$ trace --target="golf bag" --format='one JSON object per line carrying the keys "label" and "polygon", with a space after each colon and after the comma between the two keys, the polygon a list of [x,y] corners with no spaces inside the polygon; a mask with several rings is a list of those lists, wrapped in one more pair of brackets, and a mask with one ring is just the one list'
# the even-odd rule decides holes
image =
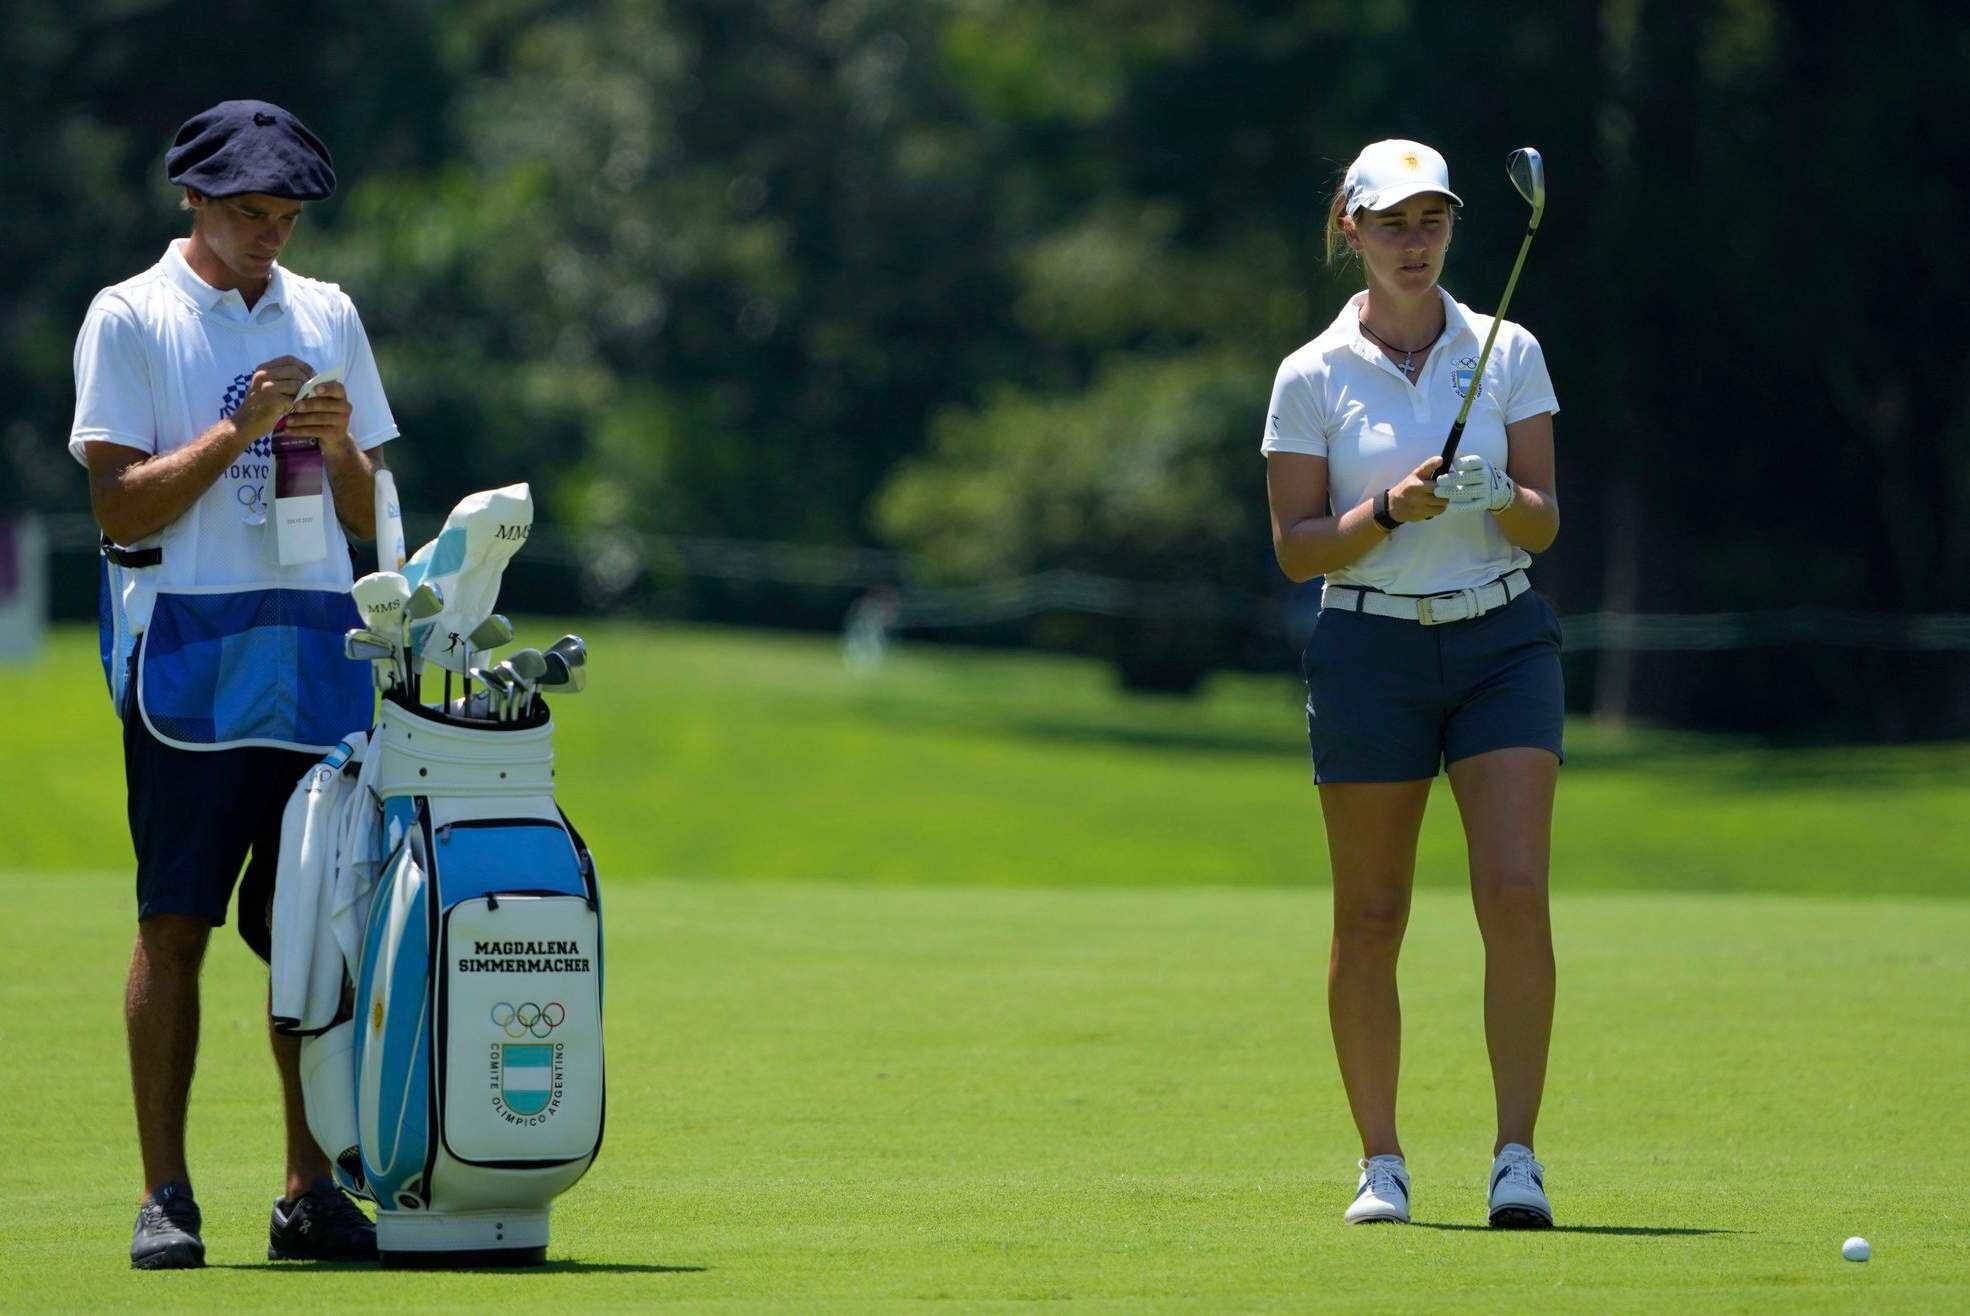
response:
{"label": "golf bag", "polygon": [[553,801],[552,725],[543,712],[516,724],[469,723],[392,695],[385,698],[369,744],[388,857],[370,897],[350,1019],[303,1043],[302,1066],[311,1126],[345,1187],[375,1200],[380,1255],[384,1266],[528,1265],[545,1260],[551,1201],[581,1178],[599,1149],[604,1119],[601,923],[598,886],[588,849]]}

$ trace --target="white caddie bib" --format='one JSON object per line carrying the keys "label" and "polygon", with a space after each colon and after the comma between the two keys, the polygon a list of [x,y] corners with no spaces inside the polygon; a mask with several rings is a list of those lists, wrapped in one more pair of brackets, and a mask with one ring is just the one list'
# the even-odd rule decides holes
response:
{"label": "white caddie bib", "polygon": [[[347,596],[353,575],[348,544],[324,489],[320,553],[283,564],[273,517],[273,439],[256,440],[177,521],[130,548],[145,554],[142,565],[105,564],[103,658],[113,697],[123,709],[126,664],[143,636],[138,687],[128,705],[163,742],[191,750],[260,745],[326,753],[346,732],[368,723],[372,700],[366,671],[341,657],[341,632],[361,622]],[[250,310],[238,292],[215,289],[196,277],[175,241],[152,269],[96,295],[74,350],[77,405],[68,448],[81,463],[91,442],[110,442],[155,455],[187,445],[238,408],[258,365],[291,354],[319,371],[339,369],[352,406],[351,435],[367,450],[398,434],[354,304],[338,287],[275,268],[267,289]]]}

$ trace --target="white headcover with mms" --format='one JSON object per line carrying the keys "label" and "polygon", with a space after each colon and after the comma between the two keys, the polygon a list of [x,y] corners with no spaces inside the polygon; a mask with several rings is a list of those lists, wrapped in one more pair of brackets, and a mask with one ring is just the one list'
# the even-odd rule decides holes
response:
{"label": "white headcover with mms", "polygon": [[1389,208],[1415,195],[1427,192],[1442,193],[1457,207],[1464,203],[1450,188],[1447,163],[1441,153],[1421,143],[1403,139],[1388,139],[1366,146],[1349,167],[1344,180],[1344,213],[1352,214],[1361,208],[1373,211]]}
{"label": "white headcover with mms", "polygon": [[495,609],[505,566],[531,532],[533,507],[529,485],[520,483],[467,496],[456,505],[437,538],[420,547],[405,565],[402,573],[413,589],[428,580],[443,591],[444,607],[436,616],[413,626],[409,650],[430,662],[453,671],[465,671],[463,639]]}

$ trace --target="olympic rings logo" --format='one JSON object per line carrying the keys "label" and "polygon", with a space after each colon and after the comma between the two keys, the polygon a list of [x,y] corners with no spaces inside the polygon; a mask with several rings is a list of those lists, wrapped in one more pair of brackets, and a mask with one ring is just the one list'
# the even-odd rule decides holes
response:
{"label": "olympic rings logo", "polygon": [[566,1008],[560,1002],[550,1002],[543,1006],[530,1002],[516,1006],[502,1001],[491,1008],[491,1022],[515,1039],[530,1035],[538,1039],[544,1039],[566,1019]]}

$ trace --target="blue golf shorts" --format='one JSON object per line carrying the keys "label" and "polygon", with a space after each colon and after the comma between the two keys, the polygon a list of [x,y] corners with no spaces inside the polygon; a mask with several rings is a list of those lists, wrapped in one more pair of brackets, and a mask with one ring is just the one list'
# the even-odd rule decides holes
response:
{"label": "blue golf shorts", "polygon": [[1314,776],[1316,783],[1391,782],[1433,778],[1445,764],[1506,747],[1544,748],[1563,760],[1564,688],[1560,662],[1561,630],[1557,614],[1545,596],[1529,590],[1505,606],[1472,619],[1433,626],[1339,608],[1321,609],[1302,659]]}
{"label": "blue golf shorts", "polygon": [[237,882],[240,935],[263,960],[270,957],[270,916],[283,812],[296,783],[320,758],[315,754],[263,747],[192,751],[166,745],[152,735],[135,706],[134,682],[125,701],[123,737],[129,827],[137,861],[136,888],[139,921],[160,913],[199,917],[221,926]]}

